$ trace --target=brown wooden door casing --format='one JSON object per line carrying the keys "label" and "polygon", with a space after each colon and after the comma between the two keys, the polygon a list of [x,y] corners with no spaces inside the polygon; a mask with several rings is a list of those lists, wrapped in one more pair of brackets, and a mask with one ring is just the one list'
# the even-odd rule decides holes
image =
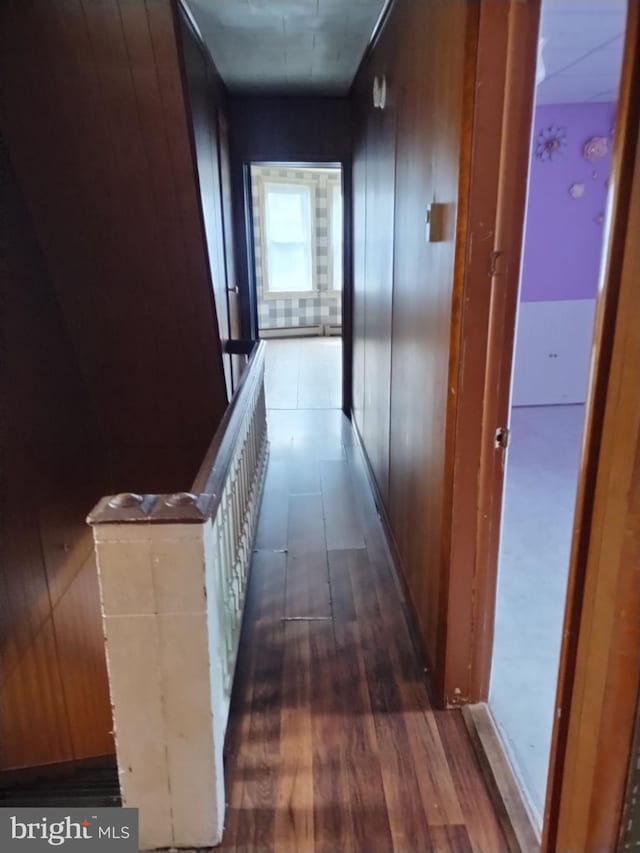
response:
{"label": "brown wooden door casing", "polygon": [[583,446],[570,567],[543,837],[544,853],[573,849],[588,853],[616,849],[640,683],[640,402],[640,209],[640,7],[632,0],[629,4],[611,176],[608,215],[608,235],[597,306],[586,431]]}
{"label": "brown wooden door casing", "polygon": [[[639,422],[638,257],[637,236],[640,231],[640,181],[638,159],[640,96],[639,8],[630,3],[611,183],[610,230],[595,329],[591,384],[571,561],[543,843],[545,853],[599,853],[615,849],[640,677],[638,550],[640,531],[637,490]],[[448,598],[445,697],[452,703],[486,700],[490,675],[503,472],[501,451],[494,449],[494,430],[507,422],[524,206],[527,179],[539,4],[484,4],[481,11],[467,237],[459,334],[461,357],[451,378],[456,387],[453,499],[453,529]],[[477,254],[484,233],[488,245]]]}
{"label": "brown wooden door casing", "polygon": [[482,3],[479,31],[469,184],[469,214],[464,235],[464,257],[459,258],[463,280],[458,328],[453,330],[459,337],[459,358],[450,382],[456,388],[453,419],[455,459],[452,498],[452,532],[449,577],[445,694],[448,705],[485,700],[488,694],[491,659],[504,469],[504,450],[495,446],[495,430],[508,424],[512,362],[519,281],[534,95],[540,1],[523,4],[516,0],[507,4]]}

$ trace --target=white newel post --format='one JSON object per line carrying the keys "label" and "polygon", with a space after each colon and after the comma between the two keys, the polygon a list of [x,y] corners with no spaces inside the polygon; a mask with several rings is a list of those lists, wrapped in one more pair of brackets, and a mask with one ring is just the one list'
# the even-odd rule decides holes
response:
{"label": "white newel post", "polygon": [[[123,805],[139,808],[141,850],[168,847],[203,847],[217,845],[222,839],[224,812],[223,743],[227,709],[218,639],[220,632],[212,521],[195,506],[179,508],[186,514],[200,515],[179,523],[151,523],[146,519],[131,518],[133,507],[129,506],[127,524],[103,519],[126,508],[98,506],[91,517],[97,554],[119,776]],[[145,496],[140,503],[165,503],[165,497]],[[135,500],[137,496],[121,496],[122,500]]]}
{"label": "white newel post", "polygon": [[123,494],[103,498],[87,518],[93,529],[97,559],[119,778],[123,805],[139,809],[141,850],[212,847],[222,840],[225,806],[223,764],[223,746],[253,545],[268,456],[268,442],[264,388],[264,344],[259,344],[193,485],[196,494],[152,495]]}

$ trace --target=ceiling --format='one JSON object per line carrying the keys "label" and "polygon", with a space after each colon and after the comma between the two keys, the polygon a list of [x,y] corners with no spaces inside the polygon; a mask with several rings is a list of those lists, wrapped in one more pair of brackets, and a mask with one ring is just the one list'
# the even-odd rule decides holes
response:
{"label": "ceiling", "polygon": [[[343,95],[347,93],[370,38],[385,5],[385,0],[186,0],[224,80],[231,91],[238,93]],[[541,47],[544,77],[537,90],[537,103],[558,103],[608,101],[616,99],[622,48],[627,0],[542,0]]]}
{"label": "ceiling", "polygon": [[542,55],[545,77],[537,89],[537,104],[558,103],[616,101],[624,34],[627,0],[543,0],[541,24]]}
{"label": "ceiling", "polygon": [[232,92],[294,94],[345,95],[349,89],[361,59],[385,4],[385,0],[188,0],[188,4],[225,83]]}

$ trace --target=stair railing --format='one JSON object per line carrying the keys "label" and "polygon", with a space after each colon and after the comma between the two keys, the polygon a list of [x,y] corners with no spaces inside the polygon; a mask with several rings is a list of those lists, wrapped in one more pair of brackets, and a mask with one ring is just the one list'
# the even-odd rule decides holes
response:
{"label": "stair railing", "polygon": [[[118,767],[123,806],[139,808],[139,849],[213,846],[221,841],[224,822],[223,748],[254,538],[268,455],[268,444],[264,390],[264,342],[251,342],[250,356],[236,392],[213,439],[190,491],[169,495],[120,494],[103,498],[89,515],[96,548]],[[236,354],[242,347],[234,341]]]}

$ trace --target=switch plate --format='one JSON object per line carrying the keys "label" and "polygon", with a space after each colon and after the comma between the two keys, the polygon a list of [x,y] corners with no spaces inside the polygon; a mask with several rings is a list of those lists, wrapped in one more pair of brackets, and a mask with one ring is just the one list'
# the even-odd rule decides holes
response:
{"label": "switch plate", "polygon": [[436,242],[444,241],[444,232],[445,204],[433,202],[428,206],[426,217],[426,241],[431,243]]}

